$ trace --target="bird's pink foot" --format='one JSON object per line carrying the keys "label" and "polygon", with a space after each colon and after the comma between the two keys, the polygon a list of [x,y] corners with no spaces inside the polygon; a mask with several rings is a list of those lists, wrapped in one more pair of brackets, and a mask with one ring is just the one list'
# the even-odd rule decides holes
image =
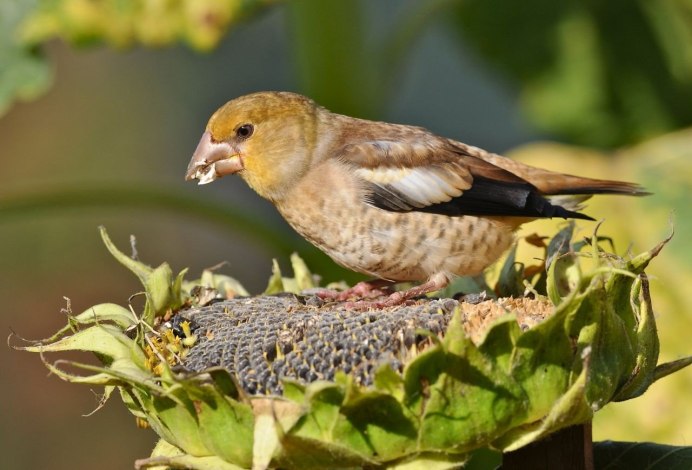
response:
{"label": "bird's pink foot", "polygon": [[330,290],[326,289],[317,293],[318,297],[324,300],[333,301],[345,301],[351,299],[361,299],[382,297],[391,294],[390,287],[394,284],[391,281],[379,280],[368,281],[360,282],[348,289],[341,291]]}
{"label": "bird's pink foot", "polygon": [[396,306],[403,305],[411,302],[411,299],[400,296],[401,292],[396,292],[381,299],[352,301],[346,302],[343,305],[346,309],[359,311],[363,311],[377,309],[381,309]]}
{"label": "bird's pink foot", "polygon": [[347,308],[357,310],[380,309],[402,305],[407,303],[416,297],[430,293],[441,289],[445,287],[449,284],[449,278],[445,275],[440,273],[431,277],[428,281],[424,283],[404,291],[396,292],[392,293],[383,299],[373,300],[363,300],[350,302],[343,305]]}

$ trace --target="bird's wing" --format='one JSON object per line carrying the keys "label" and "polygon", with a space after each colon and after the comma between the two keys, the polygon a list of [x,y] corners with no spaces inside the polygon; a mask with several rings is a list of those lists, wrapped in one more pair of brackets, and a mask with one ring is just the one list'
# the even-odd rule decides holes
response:
{"label": "bird's wing", "polygon": [[367,203],[382,209],[397,212],[420,211],[454,216],[475,215],[541,217],[564,217],[587,218],[586,216],[551,205],[534,186],[520,177],[487,161],[472,155],[463,148],[445,139],[432,139],[428,138],[409,141],[395,140],[371,140],[345,146],[337,155],[340,160],[349,165],[366,186]]}

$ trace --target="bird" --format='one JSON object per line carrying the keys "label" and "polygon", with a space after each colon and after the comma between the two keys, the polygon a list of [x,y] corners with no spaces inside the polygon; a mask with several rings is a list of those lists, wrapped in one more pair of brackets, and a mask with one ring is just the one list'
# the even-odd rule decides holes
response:
{"label": "bird", "polygon": [[[341,293],[325,293],[323,297],[343,301],[356,298],[355,307],[392,307],[446,287],[456,276],[476,276],[499,258],[513,243],[518,226],[539,218],[594,219],[580,212],[580,202],[594,194],[648,195],[638,184],[611,180],[586,178],[537,168],[434,133],[422,127],[373,121],[338,114],[297,93],[265,90],[229,100],[212,115],[187,167],[186,178],[205,185],[227,175],[238,174],[258,195],[270,201],[292,228],[340,265],[373,278]],[[406,290],[393,292],[381,288],[402,282],[419,283]],[[364,300],[380,296],[381,300]]]}

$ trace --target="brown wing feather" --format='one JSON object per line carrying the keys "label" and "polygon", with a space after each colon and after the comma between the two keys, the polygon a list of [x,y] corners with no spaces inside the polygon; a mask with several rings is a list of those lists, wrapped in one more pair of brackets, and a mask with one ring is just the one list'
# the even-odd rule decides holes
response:
{"label": "brown wing feather", "polygon": [[437,136],[420,127],[362,121],[365,126],[348,126],[352,133],[344,137],[344,142],[358,142],[343,146],[337,157],[352,167],[368,187],[370,203],[387,210],[402,211],[416,210],[451,215],[493,215],[535,217],[566,217],[589,218],[581,214],[550,203],[544,195],[586,195],[602,193],[616,193],[634,195],[647,194],[640,186],[630,183],[576,177],[532,167],[463,143]]}
{"label": "brown wing feather", "polygon": [[355,172],[366,183],[368,203],[383,209],[397,212],[418,211],[437,213],[451,216],[478,215],[536,217],[587,217],[552,205],[543,197],[535,186],[507,170],[468,153],[464,147],[453,145],[450,141],[427,134],[424,139],[394,140],[371,140],[345,146],[339,154],[340,160],[352,166]]}
{"label": "brown wing feather", "polygon": [[522,178],[535,186],[545,195],[573,195],[596,194],[617,194],[641,196],[651,194],[638,184],[613,180],[607,180],[581,177],[547,170],[535,167],[495,154],[490,153],[477,148],[468,146],[459,142],[449,141],[453,144],[466,149],[466,151],[495,166],[500,167]]}

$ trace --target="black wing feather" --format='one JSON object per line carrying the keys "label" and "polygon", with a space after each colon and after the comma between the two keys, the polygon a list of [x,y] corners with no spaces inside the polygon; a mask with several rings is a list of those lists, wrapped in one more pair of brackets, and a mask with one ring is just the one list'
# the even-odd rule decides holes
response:
{"label": "black wing feather", "polygon": [[540,218],[550,218],[555,217],[593,220],[591,217],[550,203],[534,186],[527,182],[515,182],[501,181],[475,176],[471,188],[465,190],[461,196],[453,198],[449,201],[422,207],[416,207],[408,203],[405,195],[393,188],[382,185],[372,184],[369,200],[371,204],[379,208],[395,212],[404,212],[417,211],[452,216],[472,215],[477,216],[510,216]]}

